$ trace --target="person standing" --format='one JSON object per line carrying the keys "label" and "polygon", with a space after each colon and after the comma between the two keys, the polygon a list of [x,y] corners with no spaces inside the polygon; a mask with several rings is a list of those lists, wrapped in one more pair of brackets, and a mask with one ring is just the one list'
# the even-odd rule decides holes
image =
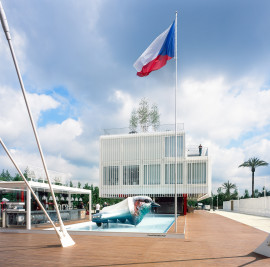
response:
{"label": "person standing", "polygon": [[100,204],[98,202],[96,205],[96,213],[99,213],[100,211]]}
{"label": "person standing", "polygon": [[199,156],[203,155],[202,154],[202,145],[200,143],[199,148]]}

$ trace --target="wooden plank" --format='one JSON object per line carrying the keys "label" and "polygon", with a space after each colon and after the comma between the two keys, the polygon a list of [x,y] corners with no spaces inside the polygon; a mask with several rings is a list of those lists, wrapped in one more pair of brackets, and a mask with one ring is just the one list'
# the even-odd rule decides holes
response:
{"label": "wooden plank", "polygon": [[[116,237],[94,236],[72,235],[77,245],[67,248],[62,248],[56,235],[50,234],[37,234],[33,232],[24,234],[0,232],[0,266],[44,266],[48,265],[55,266],[146,266],[236,266],[244,265],[253,266],[270,266],[270,259],[258,255],[251,252],[266,238],[267,233],[218,215],[204,211],[196,211],[187,215],[186,239],[138,237]],[[178,217],[180,225],[184,217]]]}

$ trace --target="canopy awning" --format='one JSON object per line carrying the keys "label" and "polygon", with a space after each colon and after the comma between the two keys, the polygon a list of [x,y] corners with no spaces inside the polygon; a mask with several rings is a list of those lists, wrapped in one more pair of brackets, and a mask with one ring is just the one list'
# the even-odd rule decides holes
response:
{"label": "canopy awning", "polygon": [[[52,184],[53,189],[55,193],[75,194],[91,194],[91,190],[65,186]],[[27,187],[24,181],[1,181],[0,184],[0,190],[19,190],[26,191]],[[43,183],[31,181],[29,181],[29,183],[32,189],[38,191],[46,192],[50,192],[49,185],[45,182]]]}
{"label": "canopy awning", "polygon": [[209,194],[206,194],[202,196],[197,199],[197,201],[200,201],[205,199],[210,198]]}

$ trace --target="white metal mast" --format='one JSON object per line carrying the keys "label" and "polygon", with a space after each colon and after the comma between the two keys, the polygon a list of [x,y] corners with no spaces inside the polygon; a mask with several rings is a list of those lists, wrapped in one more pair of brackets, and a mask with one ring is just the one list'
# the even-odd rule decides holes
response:
{"label": "white metal mast", "polygon": [[178,79],[177,72],[178,72],[177,67],[177,17],[178,13],[176,10],[175,27],[175,72],[176,70],[175,77],[175,232],[177,232],[177,77]]}
{"label": "white metal mast", "polygon": [[65,227],[62,221],[61,217],[55,197],[51,182],[49,177],[47,168],[43,154],[38,136],[34,122],[29,105],[27,100],[27,96],[25,90],[23,82],[17,62],[15,55],[15,54],[11,40],[11,36],[9,30],[9,28],[4,10],[1,1],[0,2],[0,17],[1,23],[7,39],[12,56],[15,67],[20,84],[23,95],[31,123],[34,133],[37,144],[40,154],[42,162],[48,182],[53,199],[58,218],[60,226],[60,240],[63,247],[71,246],[75,244],[75,243],[67,232]]}

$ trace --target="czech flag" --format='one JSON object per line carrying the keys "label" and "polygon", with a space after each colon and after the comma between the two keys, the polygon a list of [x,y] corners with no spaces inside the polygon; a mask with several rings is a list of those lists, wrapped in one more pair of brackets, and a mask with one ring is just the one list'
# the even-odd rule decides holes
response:
{"label": "czech flag", "polygon": [[141,77],[148,76],[151,72],[159,69],[166,65],[167,61],[173,58],[175,54],[175,22],[173,22],[168,29],[158,36],[144,52],[137,60],[133,65],[137,71],[137,75]]}

